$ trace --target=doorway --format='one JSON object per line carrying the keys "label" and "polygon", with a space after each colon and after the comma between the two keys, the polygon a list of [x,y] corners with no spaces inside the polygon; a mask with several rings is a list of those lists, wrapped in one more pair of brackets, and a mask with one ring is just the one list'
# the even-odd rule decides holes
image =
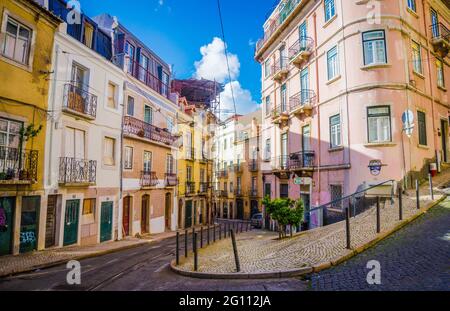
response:
{"label": "doorway", "polygon": [[188,201],[186,201],[185,214],[185,228],[188,228],[192,226],[192,201],[190,200]]}
{"label": "doorway", "polygon": [[100,242],[103,242],[112,240],[112,236],[113,210],[113,202],[102,202],[101,207],[101,211],[100,232]]}
{"label": "doorway", "polygon": [[448,163],[450,159],[449,160],[448,141],[448,136],[449,138],[448,129],[449,125],[448,121],[444,120],[441,120],[441,126],[442,150],[442,158],[443,162]]}
{"label": "doorway", "polygon": [[182,224],[183,216],[182,212],[183,210],[183,202],[180,198],[178,206],[178,228],[182,228]]}
{"label": "doorway", "polygon": [[243,220],[244,216],[244,207],[243,200],[236,200],[236,207],[237,213],[236,218],[242,220]]}
{"label": "doorway", "polygon": [[150,199],[149,195],[143,195],[142,199],[141,212],[141,232],[142,234],[150,232],[149,231],[149,225],[148,227],[149,219],[149,207]]}
{"label": "doorway", "polygon": [[80,200],[67,200],[66,203],[65,215],[64,230],[64,238],[63,245],[65,246],[69,245],[76,244],[78,240],[78,226],[79,220]]}
{"label": "doorway", "polygon": [[57,218],[58,220],[57,213],[57,208],[58,196],[56,195],[49,195],[47,201],[47,210],[46,223],[45,248],[48,248],[56,245],[56,238]]}
{"label": "doorway", "polygon": [[13,244],[14,221],[15,209],[15,205],[16,197],[2,197],[0,200],[0,256],[5,255],[12,254]]}
{"label": "doorway", "polygon": [[133,199],[129,196],[128,196],[124,198],[123,203],[123,215],[122,219],[123,235],[125,236],[129,236],[130,234],[130,221],[131,203],[131,199]]}
{"label": "doorway", "polygon": [[251,206],[250,218],[252,218],[252,216],[258,213],[259,213],[258,202],[257,200],[251,200],[250,204]]}
{"label": "doorway", "polygon": [[172,213],[171,202],[171,195],[170,193],[166,193],[165,198],[165,226],[166,230],[170,231],[171,229],[171,217]]}

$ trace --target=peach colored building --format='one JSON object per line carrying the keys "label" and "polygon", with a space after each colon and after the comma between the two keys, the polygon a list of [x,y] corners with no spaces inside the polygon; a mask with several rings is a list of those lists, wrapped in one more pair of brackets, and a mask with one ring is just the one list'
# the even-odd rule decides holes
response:
{"label": "peach colored building", "polygon": [[[436,163],[439,169],[450,161],[449,124],[450,107],[448,93],[450,86],[449,51],[450,5],[448,1],[430,0],[367,1],[327,0],[281,0],[264,24],[264,37],[257,43],[255,58],[262,65],[262,91],[263,113],[262,141],[264,185],[265,196],[303,198],[309,206],[318,206],[346,194],[354,193],[360,185],[393,179],[411,187],[412,180],[428,173],[430,163]],[[412,133],[403,130],[402,114],[409,109],[414,125]],[[373,176],[368,167],[370,160],[380,160],[383,164],[380,175]]]}

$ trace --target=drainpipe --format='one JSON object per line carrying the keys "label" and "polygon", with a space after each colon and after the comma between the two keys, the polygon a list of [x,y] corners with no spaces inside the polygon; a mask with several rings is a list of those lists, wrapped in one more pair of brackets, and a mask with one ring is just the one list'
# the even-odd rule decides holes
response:
{"label": "drainpipe", "polygon": [[55,122],[55,106],[56,88],[56,84],[58,80],[58,71],[59,65],[58,67],[59,57],[59,45],[55,45],[55,59],[53,63],[54,65],[54,83],[52,83],[51,104],[51,117],[50,124],[51,122],[49,137],[49,153],[48,162],[47,166],[49,169],[47,177],[47,182],[49,186],[52,186],[51,181],[52,183],[52,166],[53,144],[53,138]]}
{"label": "drainpipe", "polygon": [[[437,140],[435,120],[434,103],[434,96],[432,80],[431,73],[431,58],[430,51],[431,50],[427,49],[428,66],[429,76],[430,90],[431,100],[432,114],[433,136],[434,140],[433,140],[435,152],[436,161],[436,165],[439,171],[440,171],[440,164],[438,160],[438,144]],[[425,0],[422,0],[424,29],[427,42],[427,48],[429,44],[428,41],[428,34],[426,22],[425,7]]]}
{"label": "drainpipe", "polygon": [[124,122],[125,108],[126,106],[125,101],[127,100],[125,94],[127,88],[124,80],[123,89],[123,99],[122,110],[121,123],[120,150],[120,180],[119,195],[118,218],[117,216],[118,222],[118,234],[117,239],[122,241],[123,235],[122,236],[123,229],[123,223],[122,219],[123,215],[123,160],[124,142],[123,144],[124,138]]}
{"label": "drainpipe", "polygon": [[[313,14],[314,26],[314,33],[315,49],[315,53],[316,59],[315,64],[317,79],[316,77],[317,105],[318,127],[318,198],[316,201],[316,206],[320,206],[321,190],[321,170],[320,172],[321,164],[321,133],[320,110],[320,90],[319,75],[318,58],[318,54],[317,31],[317,14],[315,13]],[[309,186],[313,188],[313,185]]]}

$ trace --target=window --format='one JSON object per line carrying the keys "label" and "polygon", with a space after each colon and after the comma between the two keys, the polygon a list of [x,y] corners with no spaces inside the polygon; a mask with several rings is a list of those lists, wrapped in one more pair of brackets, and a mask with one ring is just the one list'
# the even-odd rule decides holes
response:
{"label": "window", "polygon": [[91,24],[86,21],[84,23],[84,27],[83,42],[87,47],[92,48],[93,44],[94,32],[94,28]]}
{"label": "window", "polygon": [[75,91],[80,92],[89,86],[89,70],[86,68],[74,62],[72,65],[72,70],[71,74],[72,82],[77,89],[78,90]]}
{"label": "window", "polygon": [[288,198],[289,196],[289,188],[288,184],[280,184],[280,198]]}
{"label": "window", "polygon": [[271,142],[270,138],[268,139],[266,139],[265,150],[264,158],[265,160],[269,160],[271,155]]}
{"label": "window", "polygon": [[108,92],[107,107],[109,108],[116,109],[117,107],[117,103],[116,92],[117,86],[114,84],[110,82],[108,84]]}
{"label": "window", "polygon": [[205,176],[206,178],[205,169],[200,169],[200,182],[204,182],[206,181]]}
{"label": "window", "polygon": [[174,125],[174,119],[171,117],[167,117],[166,119],[167,125],[167,129],[169,133],[173,133]]}
{"label": "window", "polygon": [[338,54],[337,46],[327,52],[327,60],[328,76],[328,80],[330,80],[338,76],[339,75],[339,71]]}
{"label": "window", "polygon": [[64,153],[66,158],[85,159],[85,131],[74,128],[67,127],[65,130],[65,139],[64,137],[65,145]]}
{"label": "window", "polygon": [[239,191],[242,190],[242,184],[240,183],[242,183],[240,175],[238,178],[237,176],[237,188]]}
{"label": "window", "polygon": [[417,43],[413,41],[412,44],[412,52],[413,70],[417,73],[421,74],[423,73],[422,68],[421,49],[420,45]]}
{"label": "window", "polygon": [[266,78],[270,76],[270,59],[268,59],[264,64],[264,77]]}
{"label": "window", "polygon": [[415,12],[416,12],[416,1],[414,0],[407,0],[407,4],[408,8]]}
{"label": "window", "polygon": [[419,144],[425,146],[427,145],[427,140],[426,121],[426,116],[424,112],[420,111],[417,112],[418,116],[418,130],[419,140]]}
{"label": "window", "polygon": [[340,115],[337,115],[330,117],[330,146],[331,148],[335,148],[341,146],[341,132]]}
{"label": "window", "polygon": [[233,192],[234,192],[234,186],[233,182],[230,182],[229,187],[230,185],[230,190],[229,188],[230,193]]}
{"label": "window", "polygon": [[255,176],[252,177],[251,185],[251,189],[252,191],[256,191],[257,189],[257,177]]}
{"label": "window", "polygon": [[10,120],[2,118],[0,118],[0,146],[2,146],[14,148],[18,148],[19,146],[19,137],[20,129],[22,128],[23,124],[20,122]]}
{"label": "window", "polygon": [[130,96],[128,96],[127,107],[127,115],[132,116],[134,116],[134,98]]}
{"label": "window", "polygon": [[[343,191],[342,190],[342,185],[337,185],[337,184],[335,185],[330,185],[330,189],[331,199],[332,202],[338,200],[342,198]],[[331,204],[331,207],[337,209],[342,209],[342,201],[338,201]]]}
{"label": "window", "polygon": [[228,149],[227,148],[227,139],[224,139],[224,150]]}
{"label": "window", "polygon": [[95,210],[96,200],[95,198],[90,198],[92,199],[84,199],[83,202],[83,210],[82,214],[84,215],[95,214]]}
{"label": "window", "polygon": [[445,88],[444,71],[443,63],[441,60],[437,59],[436,60],[437,80],[437,85],[442,88]]}
{"label": "window", "polygon": [[104,139],[104,156],[103,154],[104,164],[107,165],[114,165],[115,163],[115,140],[114,138],[106,137]]}
{"label": "window", "polygon": [[271,195],[271,184],[269,183],[265,183],[264,188],[264,196],[267,197],[267,195],[270,199]]}
{"label": "window", "polygon": [[128,146],[125,146],[124,167],[126,169],[132,169],[133,165],[133,148]]}
{"label": "window", "polygon": [[335,16],[336,13],[335,8],[335,0],[325,0],[325,22],[328,22],[331,18]]}
{"label": "window", "polygon": [[367,111],[368,111],[368,139],[369,143],[374,143],[391,142],[391,128],[390,107],[386,106],[379,106],[377,107],[369,107]]}
{"label": "window", "polygon": [[372,31],[363,33],[364,65],[379,64],[383,64],[387,63],[386,43],[385,38],[385,34],[384,30],[380,30],[376,31]]}
{"label": "window", "polygon": [[266,96],[265,103],[265,110],[266,116],[270,114],[271,106],[271,100],[270,96]]}
{"label": "window", "polygon": [[9,17],[8,17],[5,30],[3,46],[2,50],[2,54],[6,57],[23,64],[28,65],[29,61],[30,46],[32,31],[27,27]]}
{"label": "window", "polygon": [[142,54],[141,54],[140,58],[139,75],[138,79],[146,83],[147,78],[148,66],[149,62],[149,58],[146,56]]}
{"label": "window", "polygon": [[146,151],[144,151],[143,158],[143,170],[146,172],[151,172],[152,168],[152,152]]}
{"label": "window", "polygon": [[280,97],[281,95],[281,112],[283,112],[287,111],[287,89],[286,84],[282,84],[280,92],[281,92]]}
{"label": "window", "polygon": [[174,172],[174,159],[172,154],[167,154],[166,163],[166,173],[169,174],[173,174]]}
{"label": "window", "polygon": [[149,106],[145,105],[144,110],[144,122],[145,122],[149,124],[153,124],[153,108]]}
{"label": "window", "polygon": [[191,166],[187,166],[186,175],[186,177],[187,181],[192,181],[192,168]]}
{"label": "window", "polygon": [[133,74],[134,62],[135,48],[132,44],[127,41],[125,45],[125,52],[129,58],[128,69],[127,67],[128,73]]}

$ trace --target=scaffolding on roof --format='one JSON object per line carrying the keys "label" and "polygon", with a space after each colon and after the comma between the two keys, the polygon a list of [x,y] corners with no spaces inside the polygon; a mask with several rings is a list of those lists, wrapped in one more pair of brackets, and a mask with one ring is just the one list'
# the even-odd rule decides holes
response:
{"label": "scaffolding on roof", "polygon": [[214,112],[218,107],[220,100],[219,94],[224,91],[224,86],[221,84],[214,81],[203,79],[194,79],[180,80],[176,79],[172,81],[172,91],[178,93],[180,97],[185,97],[189,104],[208,109],[210,109]]}

